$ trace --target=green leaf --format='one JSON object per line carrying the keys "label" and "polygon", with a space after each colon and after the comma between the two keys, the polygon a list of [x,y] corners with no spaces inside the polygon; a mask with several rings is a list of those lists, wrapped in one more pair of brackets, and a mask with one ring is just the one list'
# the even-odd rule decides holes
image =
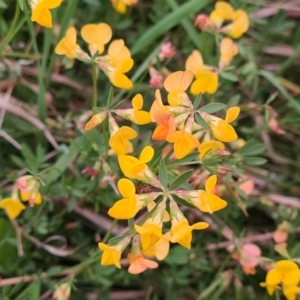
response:
{"label": "green leaf", "polygon": [[170,186],[170,190],[174,190],[176,188],[180,186],[184,183],[188,181],[189,177],[190,178],[194,171],[192,168],[191,170],[189,170],[181,174],[173,180],[173,181]]}
{"label": "green leaf", "polygon": [[110,87],[109,93],[107,101],[107,105],[106,106],[108,111],[110,109],[113,102],[114,96],[114,91],[113,87]]}
{"label": "green leaf", "polygon": [[172,265],[185,265],[189,262],[189,258],[190,252],[189,250],[180,246],[174,246],[170,251],[169,255],[168,256],[165,260],[166,263]]}
{"label": "green leaf", "polygon": [[[5,9],[7,8],[7,4],[2,0],[0,0],[0,8]],[[20,6],[21,8],[21,5]]]}
{"label": "green leaf", "polygon": [[284,86],[279,82],[276,76],[269,72],[264,70],[261,70],[257,73],[260,75],[267,79],[267,80],[277,88],[288,101],[288,106],[294,109],[300,114],[300,103],[288,93]]}
{"label": "green leaf", "polygon": [[168,176],[166,167],[164,159],[163,158],[160,160],[159,171],[159,179],[162,184],[166,189],[168,185]]}
{"label": "green leaf", "polygon": [[180,205],[190,208],[194,209],[196,207],[194,206],[185,200],[181,198],[176,195],[173,195],[173,199]]}
{"label": "green leaf", "polygon": [[[197,48],[200,48],[200,38],[199,34],[189,19],[182,19],[180,23],[185,30],[190,39],[194,44]],[[175,11],[177,10],[179,6],[175,0],[167,0],[166,3]]]}
{"label": "green leaf", "polygon": [[262,143],[259,143],[253,140],[250,140],[242,147],[238,150],[238,153],[242,156],[253,156],[258,155],[264,153],[266,149],[266,145]]}
{"label": "green leaf", "polygon": [[243,162],[249,165],[253,165],[256,166],[265,164],[267,161],[267,159],[260,157],[246,157],[242,160],[245,161]]}
{"label": "green leaf", "polygon": [[194,108],[197,109],[201,103],[202,99],[202,94],[200,94],[202,93],[198,94],[194,102]]}
{"label": "green leaf", "polygon": [[18,261],[17,248],[15,244],[15,232],[11,224],[5,219],[1,218],[0,221],[0,272],[3,274],[7,272],[10,272],[16,268],[17,266],[16,262]]}
{"label": "green leaf", "polygon": [[183,158],[178,160],[170,161],[172,162],[168,163],[168,166],[176,165],[182,163],[191,162],[199,156],[199,153],[198,152],[194,152],[189,154]]}
{"label": "green leaf", "polygon": [[131,50],[131,54],[134,55],[141,51],[149,45],[154,44],[156,39],[162,35],[182,21],[186,17],[187,17],[191,14],[201,10],[203,8],[211,1],[209,0],[201,0],[203,1],[196,0],[192,0],[180,6],[175,10],[167,15],[153,26],[144,32],[140,38],[136,42]]}
{"label": "green leaf", "polygon": [[234,74],[229,72],[223,72],[220,74],[220,78],[221,77],[224,79],[235,82],[239,81],[238,77]]}
{"label": "green leaf", "polygon": [[207,129],[209,129],[209,126],[208,125],[201,116],[200,114],[195,114],[195,121],[204,128]]}
{"label": "green leaf", "polygon": [[95,113],[99,113],[104,111],[103,108],[97,107],[93,107],[92,109]]}
{"label": "green leaf", "polygon": [[290,256],[293,258],[296,258],[300,256],[300,243],[297,243],[292,249],[290,252]]}
{"label": "green leaf", "polygon": [[203,111],[201,112],[214,113],[223,109],[226,107],[226,104],[220,103],[211,103],[209,104],[208,104],[204,106],[199,110]]}

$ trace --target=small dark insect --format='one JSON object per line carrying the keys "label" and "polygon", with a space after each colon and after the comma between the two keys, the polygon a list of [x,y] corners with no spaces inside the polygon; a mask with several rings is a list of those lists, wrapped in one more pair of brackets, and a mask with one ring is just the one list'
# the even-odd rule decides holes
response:
{"label": "small dark insect", "polygon": [[141,194],[150,193],[155,191],[155,188],[150,185],[146,184],[141,184],[143,185],[138,186],[136,190],[136,194]]}

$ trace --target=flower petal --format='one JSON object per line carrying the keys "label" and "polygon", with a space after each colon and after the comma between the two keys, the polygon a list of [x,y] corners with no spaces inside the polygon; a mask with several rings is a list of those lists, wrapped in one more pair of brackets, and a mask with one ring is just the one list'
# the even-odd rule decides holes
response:
{"label": "flower petal", "polygon": [[239,115],[240,112],[240,108],[238,107],[232,107],[228,109],[226,115],[225,121],[229,123],[233,122]]}
{"label": "flower petal", "polygon": [[121,195],[125,198],[130,198],[134,196],[136,192],[136,190],[135,186],[131,180],[124,178],[123,178],[118,181],[118,189]]}
{"label": "flower petal", "polygon": [[187,58],[185,66],[186,70],[190,70],[195,74],[201,71],[202,71],[204,66],[202,57],[201,53],[197,50],[194,50],[191,55]]}
{"label": "flower petal", "polygon": [[143,98],[141,94],[137,94],[132,100],[132,105],[135,110],[141,110],[143,106]]}
{"label": "flower petal", "polygon": [[178,71],[169,75],[166,79],[164,83],[164,85],[165,89],[169,92],[183,92],[189,87],[193,80],[194,76],[193,72],[189,70],[185,70],[187,71]]}
{"label": "flower petal", "polygon": [[146,146],[142,151],[139,158],[142,162],[146,163],[151,161],[154,155],[154,149],[150,146]]}

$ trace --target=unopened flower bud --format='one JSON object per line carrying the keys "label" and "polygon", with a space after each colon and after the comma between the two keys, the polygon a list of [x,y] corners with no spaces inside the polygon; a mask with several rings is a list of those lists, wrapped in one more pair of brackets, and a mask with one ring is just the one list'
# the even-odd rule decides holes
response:
{"label": "unopened flower bud", "polygon": [[278,244],[285,243],[287,241],[288,237],[288,233],[286,231],[279,229],[277,229],[273,234],[273,239],[277,245]]}
{"label": "unopened flower bud", "polygon": [[102,123],[106,116],[107,112],[106,111],[102,111],[104,112],[101,112],[93,116],[88,122],[85,127],[85,130],[90,130],[97,126],[98,125]]}
{"label": "unopened flower bud", "polygon": [[52,300],[68,300],[70,296],[71,292],[71,283],[69,282],[67,282],[60,285],[56,285],[55,287],[55,291],[53,295]]}
{"label": "unopened flower bud", "polygon": [[154,88],[158,89],[163,88],[163,86],[165,78],[158,70],[151,66],[149,68],[149,73],[150,77],[149,84],[151,88]]}
{"label": "unopened flower bud", "polygon": [[194,26],[201,30],[213,29],[214,27],[213,23],[212,23],[207,15],[203,14],[199,14],[196,18],[194,24]]}
{"label": "unopened flower bud", "polygon": [[82,170],[81,174],[86,175],[86,174],[91,176],[94,177],[98,176],[99,172],[95,169],[91,167],[86,167],[86,168]]}
{"label": "unopened flower bud", "polygon": [[176,53],[174,48],[171,42],[166,42],[168,43],[164,43],[161,47],[159,55],[159,58],[162,60],[174,57]]}

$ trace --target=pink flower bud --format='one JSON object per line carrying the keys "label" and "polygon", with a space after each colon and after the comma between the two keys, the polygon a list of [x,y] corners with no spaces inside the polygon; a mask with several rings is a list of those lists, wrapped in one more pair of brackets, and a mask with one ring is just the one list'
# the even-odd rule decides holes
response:
{"label": "pink flower bud", "polygon": [[196,18],[194,24],[194,26],[201,30],[212,29],[214,28],[214,26],[211,22],[208,16],[204,14],[199,14]]}
{"label": "pink flower bud", "polygon": [[280,244],[286,242],[288,238],[288,233],[286,231],[279,229],[277,229],[273,234],[273,240],[274,240],[276,244]]}
{"label": "pink flower bud", "polygon": [[171,42],[166,42],[168,43],[163,44],[160,50],[159,57],[162,60],[174,57],[176,53],[175,50],[175,48],[173,47]]}

